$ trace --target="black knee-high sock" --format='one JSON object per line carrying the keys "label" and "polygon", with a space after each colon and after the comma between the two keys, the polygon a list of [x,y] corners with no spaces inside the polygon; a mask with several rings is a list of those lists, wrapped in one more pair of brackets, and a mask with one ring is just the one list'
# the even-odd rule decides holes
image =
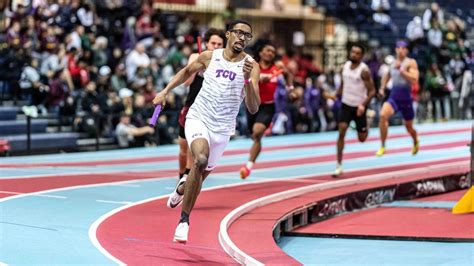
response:
{"label": "black knee-high sock", "polygon": [[181,217],[179,223],[185,222],[188,223],[189,226],[189,214],[185,213],[187,212],[182,211],[181,213]]}
{"label": "black knee-high sock", "polygon": [[189,175],[190,171],[189,167],[188,169],[187,167],[183,173],[179,173],[179,179],[180,179],[185,175]]}

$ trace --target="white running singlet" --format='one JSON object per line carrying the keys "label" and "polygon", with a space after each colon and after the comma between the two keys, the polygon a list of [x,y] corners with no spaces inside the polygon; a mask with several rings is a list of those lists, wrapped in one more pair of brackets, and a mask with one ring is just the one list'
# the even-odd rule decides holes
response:
{"label": "white running singlet", "polygon": [[204,73],[204,79],[202,87],[192,106],[191,106],[187,115],[187,119],[196,119],[202,121],[209,130],[215,133],[226,135],[235,135],[236,119],[241,104],[245,96],[243,69],[244,62],[248,55],[242,60],[238,62],[229,62],[223,58],[223,53],[224,49],[217,49],[213,51],[211,60],[207,68]]}
{"label": "white running singlet", "polygon": [[352,61],[347,61],[343,67],[342,75],[343,83],[342,102],[347,105],[352,107],[356,107],[364,102],[367,97],[367,89],[361,77],[361,73],[366,69],[368,69],[368,67],[365,63],[361,62],[357,68],[351,69]]}

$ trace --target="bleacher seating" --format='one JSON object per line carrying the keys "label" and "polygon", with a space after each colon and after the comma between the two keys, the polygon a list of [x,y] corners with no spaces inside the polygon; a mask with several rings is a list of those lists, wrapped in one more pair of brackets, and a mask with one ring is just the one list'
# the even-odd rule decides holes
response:
{"label": "bleacher seating", "polygon": [[[37,133],[31,135],[31,150],[51,150],[72,149],[77,147],[78,133],[72,132],[66,132],[62,133]],[[17,135],[1,136],[0,138],[4,139],[8,141],[11,147],[11,152],[20,151],[27,151],[27,134],[20,134],[22,135]]]}
{"label": "bleacher seating", "polygon": [[[51,150],[72,150],[77,148],[77,144],[79,133],[71,132],[47,133],[48,120],[44,119],[31,119],[31,152]],[[0,141],[7,143],[9,146],[9,150],[11,153],[27,151],[27,123],[26,118],[17,116],[19,109],[18,107],[1,106],[0,109]]]}
{"label": "bleacher seating", "polygon": [[18,107],[10,106],[0,106],[0,121],[11,120],[15,120],[17,116],[17,113],[19,109]]}
{"label": "bleacher seating", "polygon": [[[0,136],[8,135],[25,134],[27,133],[27,124],[25,120],[12,120],[8,121],[2,121],[2,125],[0,127]],[[45,132],[48,124],[48,121],[44,119],[33,119],[31,122],[31,133],[40,133]]]}

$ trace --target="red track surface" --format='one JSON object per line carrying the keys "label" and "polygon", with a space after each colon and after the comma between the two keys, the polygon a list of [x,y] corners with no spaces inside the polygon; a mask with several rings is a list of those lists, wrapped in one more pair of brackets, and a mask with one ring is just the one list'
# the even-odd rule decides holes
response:
{"label": "red track surface", "polygon": [[464,194],[465,194],[467,190],[458,190],[460,191],[451,192],[433,196],[420,198],[419,199],[415,199],[413,200],[419,202],[430,201],[454,201],[456,202],[461,199]]}
{"label": "red track surface", "polygon": [[[218,241],[219,222],[231,211],[243,204],[258,198],[286,190],[332,180],[330,176],[316,176],[309,178],[261,183],[207,191],[202,192],[192,213],[188,245],[184,246],[172,243],[172,237],[178,220],[179,210],[171,210],[166,207],[166,199],[160,199],[125,209],[106,219],[98,228],[97,237],[102,246],[114,256],[127,264],[139,265],[156,264],[187,264],[192,262],[202,264],[233,263],[232,259],[226,256]],[[287,209],[298,208],[290,201],[281,202],[285,208],[279,208],[272,213],[257,214],[258,220],[252,219],[253,213],[244,219],[240,219],[230,227],[231,238],[235,241],[238,246],[265,263],[294,264],[299,264],[280,250],[273,241],[271,230],[277,219],[285,213]],[[318,195],[332,196],[336,193],[345,193],[351,189],[357,190],[383,184],[373,183],[332,190],[331,193],[319,191]],[[345,178],[381,173],[390,171],[386,168],[346,173]],[[407,169],[435,164],[432,162],[403,167]],[[243,221],[249,223],[240,230],[239,224]],[[315,198],[304,198],[307,204]],[[247,234],[250,227],[252,229],[251,234]],[[419,179],[419,176],[409,178]],[[457,161],[467,161],[467,159]],[[444,163],[448,161],[439,161]]]}
{"label": "red track surface", "polygon": [[[139,158],[119,159],[91,161],[71,162],[48,163],[14,164],[0,164],[0,168],[11,168],[48,167],[61,167],[84,166],[118,165],[123,164],[158,162],[173,161],[177,160],[177,155],[168,155],[166,156],[147,157]],[[263,152],[267,151],[286,150],[290,149],[332,146],[336,145],[334,141],[325,141],[323,142],[319,142],[299,144],[271,147],[263,147]],[[433,132],[425,132],[419,133],[419,136],[439,135],[461,133],[470,131],[470,129],[452,129],[448,130],[444,130]],[[228,155],[248,154],[248,149],[238,149],[227,151],[223,154]],[[390,135],[390,139],[395,139],[409,136],[405,133],[397,134]],[[358,139],[347,139],[345,144],[358,143]],[[370,137],[365,141],[378,141],[379,137]],[[422,151],[426,149],[422,142],[421,147]],[[388,154],[389,154],[395,151],[391,149],[388,149]]]}
{"label": "red track surface", "polygon": [[[380,207],[351,213],[318,223],[312,224],[296,230],[294,232],[303,233],[338,234],[344,235],[377,236],[410,237],[451,238],[459,238],[474,239],[474,216],[469,214],[463,215],[456,215],[452,214],[450,209],[418,208],[409,207],[405,208],[401,207]],[[430,197],[430,201],[440,201],[456,197],[456,201],[459,200],[465,190]]]}

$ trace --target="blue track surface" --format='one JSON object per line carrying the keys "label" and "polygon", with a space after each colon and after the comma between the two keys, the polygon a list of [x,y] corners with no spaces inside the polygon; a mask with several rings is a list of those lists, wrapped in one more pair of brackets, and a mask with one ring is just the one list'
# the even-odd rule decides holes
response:
{"label": "blue track surface", "polygon": [[474,265],[474,243],[447,243],[425,242],[410,241],[376,240],[340,239],[323,238],[301,237],[282,237],[279,245],[285,252],[305,265],[416,265],[421,265],[470,266]]}

